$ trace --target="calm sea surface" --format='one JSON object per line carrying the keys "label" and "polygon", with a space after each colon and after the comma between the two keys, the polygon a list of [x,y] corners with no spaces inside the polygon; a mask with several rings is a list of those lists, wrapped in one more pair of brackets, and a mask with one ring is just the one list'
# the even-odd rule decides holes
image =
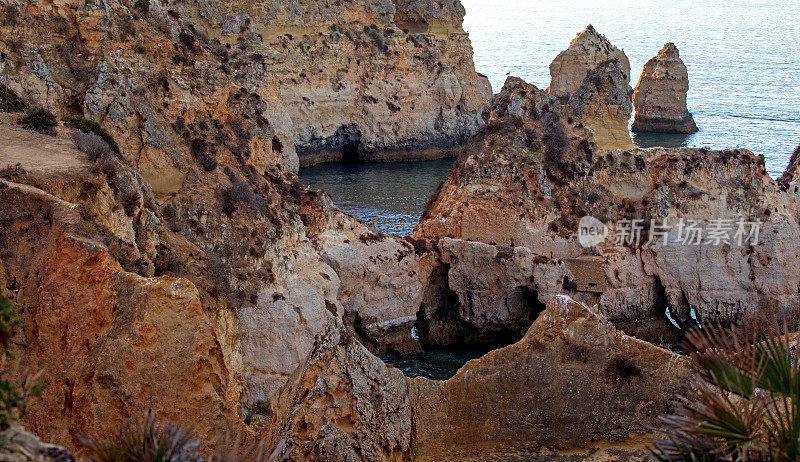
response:
{"label": "calm sea surface", "polygon": [[[800,142],[800,0],[747,0],[743,1],[677,0],[669,1],[635,0],[572,0],[560,4],[551,0],[462,0],[467,12],[465,28],[471,35],[477,70],[490,78],[495,92],[499,91],[508,74],[515,75],[542,88],[549,86],[549,64],[589,22],[615,45],[626,52],[632,67],[632,87],[636,83],[645,62],[657,53],[666,41],[676,42],[691,77],[688,105],[700,129],[699,133],[687,137],[658,135],[634,139],[641,146],[667,145],[706,146],[714,148],[744,147],[765,156],[768,172],[778,177],[786,167],[790,154]],[[388,233],[403,235],[410,233],[420,216],[429,197],[452,164],[452,159],[427,162],[387,164],[325,164],[301,170],[300,175],[306,185],[327,190],[340,208]]]}

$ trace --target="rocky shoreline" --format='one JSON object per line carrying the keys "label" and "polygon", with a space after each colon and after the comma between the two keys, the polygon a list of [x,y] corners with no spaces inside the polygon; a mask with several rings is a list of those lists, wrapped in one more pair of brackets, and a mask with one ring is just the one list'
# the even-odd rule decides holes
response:
{"label": "rocky shoreline", "polygon": [[[688,391],[692,378],[686,358],[655,345],[676,344],[696,323],[729,325],[751,314],[796,310],[800,280],[800,240],[797,153],[779,182],[766,175],[764,159],[744,149],[633,148],[627,126],[635,100],[627,57],[589,25],[551,65],[551,87],[545,91],[511,76],[497,95],[475,69],[460,2],[387,1],[265,3],[127,2],[113,0],[103,3],[7,3],[0,6],[0,82],[31,106],[85,118],[80,130],[63,121],[37,134],[20,113],[0,113],[0,294],[15,304],[20,325],[12,337],[19,350],[2,365],[3,377],[19,384],[40,369],[45,388],[40,401],[31,402],[20,422],[39,437],[83,456],[89,451],[79,434],[106,434],[147,412],[194,428],[203,453],[212,453],[224,432],[262,443],[271,460],[642,460],[660,415],[674,411],[675,395]],[[457,154],[454,167],[433,194],[413,235],[402,238],[379,234],[337,209],[328,194],[306,188],[295,174],[299,166],[322,161],[405,160]],[[607,227],[636,220],[687,223],[707,233],[719,219],[759,224],[760,234],[743,245],[702,240],[686,245],[659,245],[659,239],[678,240],[687,230],[614,234],[587,245],[579,237],[587,215]],[[409,379],[377,357],[430,347],[504,345],[468,363],[450,380]],[[70,460],[59,449],[18,433],[19,451],[52,451],[35,460]],[[87,142],[85,130],[110,136],[118,150],[98,136]],[[669,88],[680,99],[683,81]]]}

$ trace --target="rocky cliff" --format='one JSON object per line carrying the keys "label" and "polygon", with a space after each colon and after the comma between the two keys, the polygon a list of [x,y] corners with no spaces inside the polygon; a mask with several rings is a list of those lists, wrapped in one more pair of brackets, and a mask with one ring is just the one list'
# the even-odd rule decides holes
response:
{"label": "rocky cliff", "polygon": [[631,130],[645,132],[678,133],[693,133],[699,131],[692,116],[687,110],[686,101],[689,85],[688,73],[685,65],[681,59],[677,47],[672,43],[667,43],[654,58],[650,59],[645,65],[641,76],[635,90],[633,100],[636,111],[636,115]]}
{"label": "rocky cliff", "polygon": [[[589,303],[598,303],[602,312],[620,327],[654,341],[670,339],[672,328],[664,315],[666,310],[683,329],[698,322],[727,324],[757,310],[786,309],[797,305],[800,261],[797,194],[785,191],[765,173],[763,159],[745,150],[712,151],[705,149],[647,149],[604,151],[588,140],[584,125],[559,113],[552,105],[550,95],[518,79],[510,78],[492,106],[487,125],[473,138],[431,200],[414,236],[440,242],[443,251],[441,286],[454,293],[456,303],[438,305],[429,312],[458,318],[474,325],[487,318],[487,307],[502,317],[514,312],[512,301],[526,295],[542,301],[554,293],[565,292]],[[595,217],[607,234],[593,245],[583,246],[576,237],[584,216]],[[468,297],[476,293],[491,293],[496,301],[488,305],[464,310]],[[747,243],[755,227],[746,223],[758,223],[757,243]],[[484,292],[478,289],[483,280],[493,281]],[[469,242],[456,246],[442,237]],[[710,239],[716,226],[720,239]]]}
{"label": "rocky cliff", "polygon": [[[566,457],[564,450],[581,447],[580,454],[642,454],[648,429],[685,383],[686,370],[676,355],[617,332],[599,312],[563,297],[532,313],[524,313],[530,297],[519,298],[510,313],[518,324],[513,334],[523,341],[468,364],[454,379],[444,382],[405,378],[366,349],[407,348],[419,307],[432,300],[430,283],[443,258],[464,275],[449,274],[454,291],[484,283],[468,280],[471,265],[491,261],[500,267],[531,260],[524,249],[511,251],[454,240],[435,244],[416,240],[403,241],[374,234],[333,208],[323,194],[306,190],[269,169],[263,176],[232,158],[222,158],[228,173],[205,174],[192,187],[159,210],[149,187],[123,158],[104,156],[93,161],[75,147],[62,126],[54,137],[20,129],[5,115],[0,127],[1,150],[0,289],[16,303],[23,326],[14,341],[23,347],[3,372],[16,381],[42,368],[47,386],[42,401],[32,403],[25,418],[26,426],[48,440],[82,451],[77,435],[102,433],[151,409],[157,416],[192,425],[208,449],[222,431],[243,431],[250,438],[263,438],[272,453],[292,460],[457,460],[475,455],[508,454]],[[472,313],[488,313],[501,298],[490,284],[474,294]],[[508,325],[508,316],[498,315],[488,321],[495,326]],[[523,267],[514,276],[525,279]]]}
{"label": "rocky cliff", "polygon": [[594,141],[601,147],[607,149],[621,148],[625,149],[633,147],[628,128],[628,124],[632,111],[630,80],[630,63],[624,52],[614,46],[590,24],[585,30],[579,33],[566,50],[562,51],[550,65],[551,82],[548,92],[556,98],[564,107],[562,111],[580,120],[594,132]]}
{"label": "rocky cliff", "polygon": [[685,390],[688,370],[679,356],[616,331],[601,314],[566,297],[554,298],[520,342],[469,362],[452,378],[443,382],[407,378],[368,353],[363,346],[334,327],[319,338],[311,355],[272,404],[275,416],[282,416],[271,438],[281,457],[293,460],[489,460],[493,457],[532,460],[573,460],[593,457],[597,460],[645,455],[646,436],[659,413],[668,411],[673,394]]}
{"label": "rocky cliff", "polygon": [[488,80],[475,74],[469,38],[460,27],[464,12],[459,2],[442,3],[377,1],[337,2],[322,1],[250,3],[137,1],[38,3],[5,1],[0,10],[2,84],[61,115],[77,113],[100,122],[117,139],[128,159],[139,169],[159,197],[179,190],[195,158],[210,166],[220,150],[227,150],[261,171],[278,161],[294,172],[299,166],[298,153],[304,164],[347,157],[351,159],[403,160],[440,156],[464,142],[482,123],[479,115],[486,102]]}
{"label": "rocky cliff", "polygon": [[[20,129],[7,113],[0,127],[0,185],[0,247],[0,288],[16,304],[23,325],[17,340],[23,346],[7,372],[17,381],[43,368],[47,388],[41,402],[32,404],[25,421],[28,428],[50,440],[77,449],[79,432],[104,432],[151,409],[162,418],[184,421],[197,428],[206,444],[214,443],[218,429],[262,428],[269,419],[269,400],[310,353],[316,337],[330,319],[347,320],[356,335],[375,340],[375,349],[393,347],[388,334],[404,331],[396,348],[414,348],[410,333],[416,308],[422,288],[413,269],[418,258],[411,243],[375,234],[334,208],[325,194],[307,190],[279,164],[260,174],[253,166],[227,153],[217,153],[220,165],[210,172],[195,163],[181,191],[159,208],[150,187],[129,163],[109,150],[93,159],[75,147],[69,130],[60,126],[55,137]],[[376,312],[372,303],[377,300],[390,309]]]}
{"label": "rocky cliff", "polygon": [[[19,382],[40,369],[47,385],[41,402],[32,403],[23,423],[37,435],[80,452],[79,432],[103,433],[147,411],[195,427],[207,451],[224,430],[264,439],[274,455],[296,460],[461,460],[489,455],[551,458],[578,447],[582,456],[641,453],[644,435],[685,384],[686,371],[678,356],[615,330],[659,340],[674,334],[666,310],[685,328],[694,320],[728,322],[750,311],[796,305],[798,284],[798,203],[792,192],[794,169],[780,188],[765,175],[763,161],[749,152],[663,149],[605,152],[589,136],[583,115],[619,111],[628,79],[622,57],[591,65],[566,100],[511,78],[482,121],[478,117],[488,86],[473,73],[459,2],[400,1],[224,3],[152,2],[7,2],[2,5],[2,81],[29,101],[63,113],[79,113],[101,122],[119,144],[120,152],[59,125],[52,136],[21,129],[18,115],[0,114],[0,292],[15,303],[22,325],[14,339],[20,350],[4,364],[3,376]],[[402,239],[377,234],[335,208],[326,193],[306,189],[292,172],[305,155],[307,160],[456,146],[481,125],[436,193],[413,237]],[[600,242],[585,250],[574,237],[580,218],[589,213],[608,223],[628,218],[709,219],[735,217],[764,223],[759,245],[666,247]],[[457,343],[511,345],[470,363],[449,381],[409,380],[374,355]]]}

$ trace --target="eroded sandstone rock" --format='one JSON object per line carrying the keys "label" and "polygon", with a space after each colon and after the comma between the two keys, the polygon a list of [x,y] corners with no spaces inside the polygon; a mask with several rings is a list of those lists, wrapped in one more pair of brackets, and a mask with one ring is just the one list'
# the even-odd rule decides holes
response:
{"label": "eroded sandstone rock", "polygon": [[556,460],[570,458],[560,450],[578,448],[576,453],[597,457],[614,455],[644,455],[646,439],[636,435],[649,433],[659,413],[667,411],[675,393],[686,388],[688,369],[677,355],[617,332],[600,313],[562,296],[553,300],[520,342],[469,362],[452,378],[444,382],[405,378],[366,352],[365,348],[335,328],[317,340],[313,354],[272,403],[279,430],[272,436],[279,455],[294,460],[462,460],[477,457],[510,456]]}
{"label": "eroded sandstone rock", "polygon": [[59,126],[56,138],[22,130],[11,121],[0,124],[0,139],[7,140],[0,149],[2,223],[0,287],[22,312],[24,343],[30,345],[11,374],[17,380],[44,367],[47,387],[42,405],[31,408],[25,424],[47,439],[76,449],[78,432],[102,432],[151,408],[159,419],[177,420],[195,428],[205,445],[214,445],[218,431],[262,428],[271,417],[268,402],[310,354],[316,338],[331,319],[345,320],[376,350],[414,348],[409,329],[421,288],[414,270],[419,257],[409,242],[376,234],[335,208],[326,194],[307,190],[280,165],[270,167],[262,174],[250,164],[224,151],[216,154],[220,165],[210,172],[195,162],[180,192],[158,207],[148,186],[127,162],[114,156],[91,161],[73,146],[69,131]]}
{"label": "eroded sandstone rock", "polygon": [[[693,325],[692,314],[702,323],[730,323],[753,311],[788,308],[798,303],[799,261],[798,196],[786,192],[766,174],[762,159],[745,150],[712,151],[705,149],[650,149],[601,151],[587,138],[584,128],[549,106],[551,96],[513,77],[494,101],[487,125],[475,136],[430,202],[414,236],[436,241],[446,237],[498,246],[522,247],[551,264],[538,270],[526,270],[540,294],[557,289],[589,303],[598,303],[602,312],[620,327],[655,341],[668,341],[675,333],[663,313],[667,310],[683,328]],[[717,220],[730,220],[729,243],[678,244],[675,228],[669,238],[676,244],[663,246],[643,233],[639,244],[614,244],[614,237],[594,248],[583,248],[576,238],[579,220],[588,214],[609,225],[639,218],[647,229],[651,219],[675,224],[695,219],[707,234]],[[758,245],[738,245],[733,241],[738,221],[761,222]],[[508,296],[520,277],[500,272],[503,280],[490,291],[496,299]],[[587,281],[573,269],[575,261],[589,267],[597,288],[588,287]],[[486,264],[472,268],[464,280],[480,281]],[[463,300],[471,291],[454,283],[455,299]]]}
{"label": "eroded sandstone rock", "polygon": [[621,148],[625,149],[633,147],[628,128],[628,124],[633,108],[631,100],[632,90],[630,86],[630,63],[624,52],[614,46],[590,24],[586,29],[577,35],[566,50],[562,51],[550,65],[551,83],[547,91],[569,109],[569,114],[575,116],[594,131],[594,139],[599,146],[608,149]]}
{"label": "eroded sandstone rock", "polygon": [[[161,198],[180,189],[196,159],[209,169],[221,150],[230,151],[261,173],[269,166],[279,164],[296,173],[299,165],[348,157],[377,160],[399,160],[437,157],[464,143],[482,124],[480,114],[487,100],[473,64],[470,40],[461,27],[464,11],[459,2],[394,2],[387,0],[343,2],[311,0],[289,3],[195,1],[86,4],[68,2],[60,7],[12,1],[2,5],[4,58],[0,65],[4,85],[61,115],[77,112],[99,122],[115,136],[123,151]],[[397,23],[420,25],[405,31]]]}
{"label": "eroded sandstone rock", "polygon": [[692,116],[688,111],[686,105],[686,98],[689,87],[688,73],[685,65],[681,59],[677,47],[672,43],[667,43],[654,58],[650,59],[645,65],[641,76],[635,90],[633,100],[637,112],[631,129],[635,131],[669,133],[693,133],[699,131]]}

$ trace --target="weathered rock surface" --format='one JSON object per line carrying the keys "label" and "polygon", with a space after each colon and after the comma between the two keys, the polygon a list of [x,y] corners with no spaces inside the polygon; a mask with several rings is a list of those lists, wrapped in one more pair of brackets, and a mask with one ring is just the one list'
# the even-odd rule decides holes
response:
{"label": "weathered rock surface", "polygon": [[2,446],[0,446],[0,461],[5,462],[74,462],[77,460],[73,454],[65,448],[43,442],[39,438],[19,427],[11,427],[0,433],[0,442],[2,442]]}
{"label": "weathered rock surface", "polygon": [[[336,3],[319,0],[285,3],[180,1],[167,3],[156,0],[139,2],[67,3],[55,5],[13,1],[2,4],[1,72],[3,84],[61,115],[77,112],[100,122],[118,141],[126,154],[159,196],[177,191],[189,173],[194,156],[209,165],[222,149],[234,153],[263,173],[268,166],[280,162],[293,172],[302,164],[348,157],[375,160],[402,160],[440,157],[466,141],[481,125],[480,112],[488,101],[481,91],[485,83],[474,71],[470,41],[461,27],[464,11],[459,2],[361,1]],[[405,32],[394,19],[410,28]]]}
{"label": "weathered rock surface", "polygon": [[[516,456],[529,460],[569,460],[577,454],[594,458],[644,455],[645,439],[636,434],[648,434],[659,413],[668,411],[674,394],[684,389],[689,371],[677,355],[617,332],[598,312],[562,296],[553,300],[520,342],[467,363],[456,376],[445,382],[406,378],[371,355],[361,345],[334,329],[319,339],[307,363],[273,401],[275,416],[283,415],[274,438],[280,455],[291,460],[454,460]],[[560,451],[581,447],[569,457]]]}
{"label": "weathered rock surface", "polygon": [[[138,228],[131,240],[145,240],[137,221],[154,219],[147,206],[137,207],[133,216],[125,214],[108,183],[132,174],[120,163],[117,172],[107,177],[88,175],[88,164],[81,170],[70,166],[58,173],[14,168],[4,170],[2,175],[15,181],[0,180],[2,268],[0,282],[4,294],[15,302],[23,324],[17,343],[24,345],[15,356],[8,373],[19,381],[43,369],[42,380],[47,384],[42,401],[32,403],[25,417],[26,427],[49,440],[76,448],[78,433],[111,430],[124,418],[141,415],[149,408],[165,418],[179,419],[194,414],[208,416],[220,426],[235,425],[238,393],[215,329],[201,306],[200,295],[194,285],[185,279],[144,277],[124,271],[119,263],[137,251],[134,243],[125,241],[125,231]],[[105,228],[102,223],[90,219],[93,211],[109,219],[120,217],[116,229]],[[72,203],[31,185],[35,184],[81,203]],[[204,441],[214,441],[213,426],[205,426]],[[139,270],[152,272],[152,264],[132,262]],[[74,150],[73,165],[82,163]],[[36,158],[29,158],[27,165],[32,169]],[[139,189],[140,200],[150,192]]]}
{"label": "weathered rock surface", "polygon": [[641,76],[636,86],[633,98],[636,114],[631,131],[669,133],[693,133],[699,131],[691,114],[687,109],[686,99],[689,88],[689,81],[687,69],[680,57],[677,47],[672,43],[667,43],[654,58],[650,59],[645,65]]}
{"label": "weathered rock surface", "polygon": [[590,24],[586,29],[577,35],[566,50],[560,53],[550,65],[551,83],[548,90],[565,108],[564,114],[574,116],[594,131],[594,141],[601,147],[607,149],[621,148],[625,149],[633,147],[628,128],[628,124],[633,108],[631,98],[633,91],[630,87],[630,63],[624,52],[614,46]]}
{"label": "weathered rock surface", "polygon": [[[509,254],[501,246],[525,248],[511,252],[532,255],[532,264],[521,273],[533,279],[525,286],[537,289],[540,301],[549,291],[560,290],[588,303],[598,303],[602,312],[623,329],[653,340],[669,339],[672,330],[663,313],[667,310],[682,327],[692,326],[691,310],[702,323],[728,323],[757,310],[797,306],[800,275],[798,204],[797,194],[784,192],[766,173],[762,159],[745,150],[711,151],[704,149],[645,149],[604,152],[587,140],[583,127],[556,113],[548,103],[551,96],[513,77],[494,101],[487,124],[472,140],[430,202],[414,237],[436,241],[446,237],[489,244],[498,248],[485,254]],[[609,239],[594,248],[582,248],[576,237],[579,220],[588,214],[609,225],[639,218],[648,230],[651,219],[675,224],[692,220],[708,235],[716,220],[729,220],[728,243],[703,240],[697,245],[676,243],[680,229],[672,228],[669,245],[661,245],[657,238],[650,242],[645,231],[640,242],[615,245],[613,229]],[[517,273],[489,270],[493,265],[460,266],[471,273],[458,275],[458,280],[481,281],[488,274],[500,277],[490,290],[498,300],[511,295],[520,284]],[[737,245],[734,239],[740,219],[750,222],[761,221],[758,245]],[[473,288],[457,284],[447,286],[455,292],[457,313]],[[448,281],[454,268],[444,265]],[[502,314],[503,302],[491,304]]]}
{"label": "weathered rock surface", "polygon": [[800,179],[800,146],[798,146],[790,158],[789,163],[785,171],[778,181],[782,188],[796,194],[799,192],[798,187],[798,182]]}
{"label": "weathered rock surface", "polygon": [[23,322],[19,343],[29,346],[18,354],[10,375],[19,380],[43,368],[47,385],[42,403],[31,407],[25,421],[27,427],[49,440],[75,448],[78,432],[101,432],[150,409],[161,419],[181,420],[197,429],[205,443],[215,443],[217,428],[261,428],[269,417],[269,401],[310,353],[315,339],[331,318],[346,319],[377,349],[409,350],[411,324],[402,310],[412,313],[421,288],[414,270],[418,256],[409,242],[377,235],[335,209],[327,195],[306,189],[279,165],[261,174],[234,157],[219,156],[223,166],[209,173],[195,166],[181,191],[159,209],[147,184],[123,160],[112,158],[92,163],[72,146],[66,129],[60,127],[56,138],[26,131],[9,122],[0,124],[0,170],[3,180],[0,192],[0,249],[0,288],[17,306]]}

